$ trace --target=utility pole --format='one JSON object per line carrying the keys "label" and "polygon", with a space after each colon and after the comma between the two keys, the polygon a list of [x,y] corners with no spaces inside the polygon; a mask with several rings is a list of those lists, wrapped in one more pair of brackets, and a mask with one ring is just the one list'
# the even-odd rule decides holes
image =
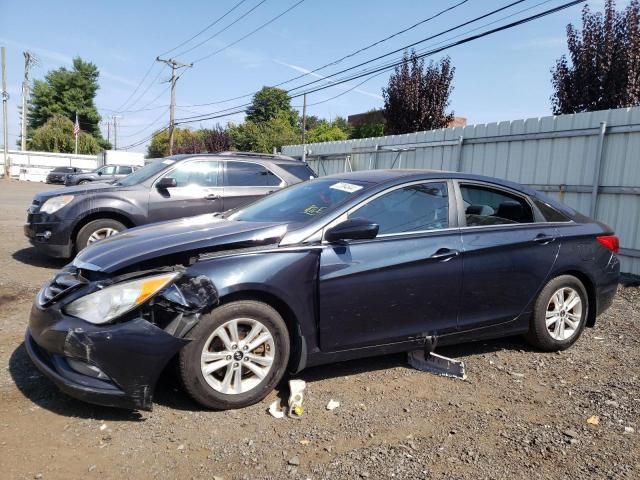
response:
{"label": "utility pole", "polygon": [[174,59],[162,59],[157,56],[156,61],[164,63],[168,65],[172,68],[171,85],[170,119],[169,130],[169,155],[173,154],[174,135],[175,119],[175,91],[176,83],[179,77],[176,74],[176,70],[180,68],[189,68],[193,66],[193,63],[189,64],[181,63]]}
{"label": "utility pole", "polygon": [[111,118],[113,118],[113,126],[114,146],[114,150],[117,150],[117,119],[122,117],[118,115],[115,115]]}
{"label": "utility pole", "polygon": [[6,50],[4,46],[1,49],[1,59],[2,81],[2,91],[1,91],[3,106],[3,149],[4,171],[5,180],[10,178],[10,161],[8,155],[8,135],[7,112],[7,105],[9,97],[6,86]]}
{"label": "utility pole", "polygon": [[303,97],[303,107],[302,130],[302,142],[303,146],[302,159],[303,162],[306,161],[306,119],[307,97],[306,92]]}
{"label": "utility pole", "polygon": [[107,121],[107,142],[110,143],[111,143],[110,140],[111,122],[109,121]]}
{"label": "utility pole", "polygon": [[24,51],[23,54],[25,59],[24,68],[24,77],[22,87],[21,135],[21,151],[26,151],[26,137],[27,115],[27,105],[29,94],[29,73],[31,65],[37,65],[37,59],[30,51]]}

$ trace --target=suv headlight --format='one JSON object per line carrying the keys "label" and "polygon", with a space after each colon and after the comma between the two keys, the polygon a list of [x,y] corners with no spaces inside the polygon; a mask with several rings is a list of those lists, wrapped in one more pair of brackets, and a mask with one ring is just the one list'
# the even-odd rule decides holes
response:
{"label": "suv headlight", "polygon": [[64,195],[60,196],[53,197],[45,201],[43,205],[41,206],[40,211],[49,214],[53,213],[57,211],[68,204],[74,199],[74,195]]}
{"label": "suv headlight", "polygon": [[94,324],[103,324],[135,308],[143,303],[161,290],[180,274],[177,272],[151,276],[115,284],[76,300],[65,307],[65,313],[77,317]]}

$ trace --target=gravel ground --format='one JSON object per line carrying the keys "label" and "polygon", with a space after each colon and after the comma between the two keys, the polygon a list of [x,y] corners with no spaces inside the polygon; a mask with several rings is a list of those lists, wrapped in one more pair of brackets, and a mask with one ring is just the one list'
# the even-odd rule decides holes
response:
{"label": "gravel ground", "polygon": [[[160,380],[154,412],[129,412],[84,404],[63,395],[31,365],[22,342],[31,302],[38,288],[62,263],[37,255],[20,232],[31,196],[46,185],[0,181],[0,363],[0,469],[3,478],[158,478],[231,479],[292,478],[296,479],[389,478],[505,479],[522,478],[639,478],[640,460],[638,433],[640,426],[640,292],[637,286],[621,287],[612,308],[569,351],[551,354],[534,351],[517,338],[444,348],[440,353],[465,360],[469,380],[463,381],[434,376],[408,368],[404,354],[313,368],[298,376],[308,382],[303,416],[299,419],[273,419],[266,411],[270,402],[288,394],[286,384],[259,404],[239,411],[213,412],[202,410],[180,390],[169,373]],[[324,407],[331,398],[341,402],[333,412]]]}

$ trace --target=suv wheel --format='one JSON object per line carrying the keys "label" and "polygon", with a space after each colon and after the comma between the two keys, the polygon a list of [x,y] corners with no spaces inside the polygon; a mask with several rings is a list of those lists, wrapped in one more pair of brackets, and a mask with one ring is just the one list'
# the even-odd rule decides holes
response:
{"label": "suv wheel", "polygon": [[90,180],[82,180],[78,182],[78,185],[81,185],[90,183]]}
{"label": "suv wheel", "polygon": [[258,402],[268,395],[283,377],[289,359],[290,347],[288,331],[284,321],[275,309],[264,303],[255,301],[237,301],[219,307],[201,318],[188,337],[194,339],[179,353],[179,371],[182,382],[186,390],[193,399],[205,407],[220,410],[246,407]]}
{"label": "suv wheel", "polygon": [[81,228],[76,237],[76,246],[78,251],[81,250],[95,242],[116,234],[126,229],[126,226],[120,222],[112,219],[100,219],[89,222]]}
{"label": "suv wheel", "polygon": [[577,341],[585,327],[589,308],[587,292],[582,282],[572,275],[563,275],[550,280],[542,290],[536,301],[529,331],[526,338],[532,345],[545,351],[555,351],[567,349]]}

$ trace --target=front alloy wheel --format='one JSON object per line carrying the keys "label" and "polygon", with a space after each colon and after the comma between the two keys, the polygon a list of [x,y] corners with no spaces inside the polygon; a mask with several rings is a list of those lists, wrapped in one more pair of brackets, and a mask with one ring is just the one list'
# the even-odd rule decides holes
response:
{"label": "front alloy wheel", "polygon": [[215,390],[224,394],[241,394],[249,391],[256,387],[267,375],[273,366],[275,349],[273,337],[267,328],[257,320],[246,318],[241,318],[228,321],[216,329],[206,341],[201,356],[201,371],[207,383]]}
{"label": "front alloy wheel", "polygon": [[262,302],[247,300],[226,303],[216,308],[209,314],[203,316],[187,337],[192,341],[181,350],[178,365],[181,379],[185,389],[193,399],[205,407],[219,410],[241,408],[258,402],[271,392],[282,378],[289,360],[290,342],[287,326],[278,312],[270,306]]}

